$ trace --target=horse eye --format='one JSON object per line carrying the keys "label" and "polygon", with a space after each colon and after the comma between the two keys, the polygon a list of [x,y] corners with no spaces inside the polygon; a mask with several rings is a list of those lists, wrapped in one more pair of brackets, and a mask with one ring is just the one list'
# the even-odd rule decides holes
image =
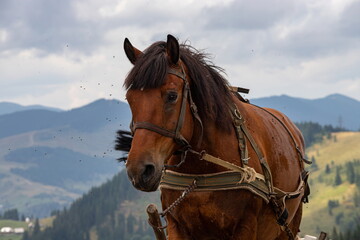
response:
{"label": "horse eye", "polygon": [[177,99],[177,93],[175,92],[172,92],[168,93],[167,97],[167,101],[168,103],[172,103],[176,101]]}

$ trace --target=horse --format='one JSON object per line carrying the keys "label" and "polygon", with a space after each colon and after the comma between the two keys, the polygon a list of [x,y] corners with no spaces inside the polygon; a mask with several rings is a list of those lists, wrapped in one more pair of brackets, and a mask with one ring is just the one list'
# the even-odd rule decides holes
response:
{"label": "horse", "polygon": [[124,44],[124,49],[127,57],[133,65],[123,84],[127,91],[126,98],[132,111],[131,132],[120,131],[116,148],[127,152],[126,168],[129,179],[136,189],[147,192],[156,191],[160,186],[163,214],[167,223],[167,238],[173,240],[199,239],[268,240],[295,239],[299,230],[302,214],[302,206],[308,194],[306,181],[307,175],[304,169],[304,141],[300,131],[290,119],[277,110],[257,107],[244,100],[240,94],[230,86],[223,73],[223,69],[213,64],[208,55],[187,44],[180,44],[174,36],[168,35],[166,41],[157,41],[143,51],[133,46],[126,37]]}

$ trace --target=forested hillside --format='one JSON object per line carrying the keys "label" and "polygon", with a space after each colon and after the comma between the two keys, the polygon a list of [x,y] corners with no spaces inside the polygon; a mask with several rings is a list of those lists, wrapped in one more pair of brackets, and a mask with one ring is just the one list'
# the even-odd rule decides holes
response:
{"label": "forested hillside", "polygon": [[325,136],[329,138],[331,135],[331,133],[339,132],[344,131],[348,131],[344,128],[340,127],[334,127],[331,125],[325,125],[323,126],[318,123],[313,122],[309,121],[305,121],[307,122],[302,122],[296,123],[296,125],[300,130],[301,131],[305,141],[306,147],[310,147],[311,146],[315,143],[321,142]]}
{"label": "forested hillside", "polygon": [[99,187],[92,188],[89,192],[79,199],[74,202],[69,209],[65,209],[56,213],[56,217],[51,227],[46,228],[44,231],[35,231],[25,234],[23,240],[114,240],[128,239],[139,240],[147,240],[151,239],[152,233],[145,221],[127,211],[119,211],[123,205],[128,201],[134,201],[140,198],[143,193],[134,189],[129,182],[126,174],[123,170],[111,180]]}
{"label": "forested hillside", "polygon": [[301,229],[303,233],[317,234],[321,231],[327,232],[333,236],[333,239],[340,240],[356,240],[360,239],[360,207],[360,150],[359,146],[360,140],[360,132],[339,132],[324,136],[323,141],[312,145],[307,151],[307,156],[314,162],[309,168],[311,173],[309,182],[311,187],[310,203],[305,205]]}

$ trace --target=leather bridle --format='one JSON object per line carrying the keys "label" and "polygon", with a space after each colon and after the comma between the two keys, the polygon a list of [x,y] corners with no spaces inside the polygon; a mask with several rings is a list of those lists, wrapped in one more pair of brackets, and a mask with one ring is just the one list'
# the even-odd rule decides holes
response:
{"label": "leather bridle", "polygon": [[201,130],[196,141],[197,148],[199,147],[202,141],[203,133],[203,125],[201,120],[199,116],[197,108],[193,100],[191,95],[189,83],[187,79],[185,72],[181,64],[181,71],[169,67],[167,73],[174,75],[180,78],[184,81],[181,106],[179,116],[175,130],[169,130],[149,122],[137,122],[131,121],[130,127],[132,135],[134,135],[137,129],[144,129],[155,132],[163,136],[171,138],[181,147],[175,152],[182,153],[182,157],[181,162],[176,166],[179,166],[185,159],[187,151],[192,148],[188,140],[185,139],[181,133],[181,130],[183,126],[186,112],[187,101],[189,101],[189,106],[191,110],[192,114],[194,118],[199,124]]}

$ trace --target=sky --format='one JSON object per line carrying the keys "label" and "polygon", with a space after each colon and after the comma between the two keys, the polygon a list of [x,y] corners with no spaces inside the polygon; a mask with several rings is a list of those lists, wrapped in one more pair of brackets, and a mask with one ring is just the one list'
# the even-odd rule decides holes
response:
{"label": "sky", "polygon": [[185,42],[210,54],[212,62],[225,69],[227,79],[233,85],[251,89],[248,98],[254,98],[284,94],[296,97],[315,99],[338,93],[360,100],[360,0],[210,0],[206,1],[192,0],[63,0],[0,0],[0,100],[25,105],[37,104],[65,109],[75,108],[101,98],[125,100],[125,91],[122,84],[131,66],[123,51],[123,41],[127,36],[134,46],[142,50],[156,41],[165,41],[168,33],[178,38],[180,42]]}

